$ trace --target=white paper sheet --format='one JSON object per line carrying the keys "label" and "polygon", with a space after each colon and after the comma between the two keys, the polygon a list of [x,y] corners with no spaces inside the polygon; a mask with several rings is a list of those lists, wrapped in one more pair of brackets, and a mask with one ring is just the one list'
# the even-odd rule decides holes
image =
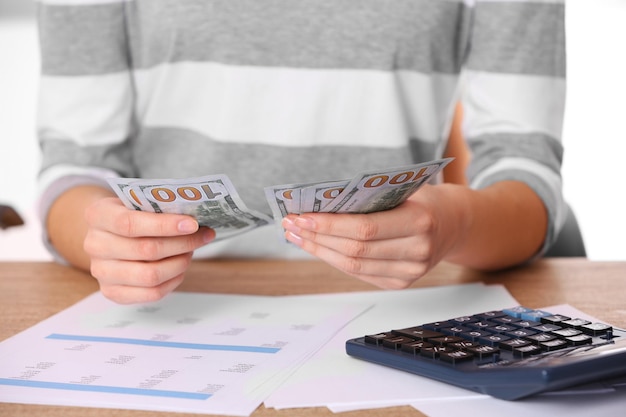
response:
{"label": "white paper sheet", "polygon": [[417,398],[439,398],[443,396],[464,396],[468,394],[466,390],[404,372],[349,357],[345,352],[345,341],[351,338],[448,318],[514,306],[519,303],[501,286],[487,286],[480,284],[461,285],[396,291],[382,291],[342,295],[347,300],[375,303],[374,307],[351,322],[339,332],[265,401],[265,407],[286,408],[322,406],[338,411],[406,404]]}
{"label": "white paper sheet", "polygon": [[277,384],[323,344],[343,326],[371,305],[354,300],[348,303],[340,298],[317,295],[277,297],[176,293],[157,303],[143,305],[125,306],[114,304],[97,292],[73,306],[0,344],[0,401],[9,402],[204,413],[245,416],[251,414]]}
{"label": "white paper sheet", "polygon": [[464,398],[425,402],[421,402],[413,406],[429,417],[447,417],[457,415],[474,415],[484,417],[526,417],[530,416],[537,417],[550,417],[559,416],[576,417],[623,416],[626,409],[626,389],[602,393],[589,393],[582,395],[571,394],[566,396],[555,396],[541,395],[518,401],[506,401],[484,396],[478,396],[472,399]]}

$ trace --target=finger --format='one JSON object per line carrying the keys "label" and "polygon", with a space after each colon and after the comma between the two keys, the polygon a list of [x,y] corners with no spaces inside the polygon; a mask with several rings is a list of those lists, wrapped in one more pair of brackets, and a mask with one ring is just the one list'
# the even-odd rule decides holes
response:
{"label": "finger", "polygon": [[145,288],[143,287],[133,287],[121,285],[107,286],[101,286],[101,293],[107,298],[117,303],[122,304],[148,303],[160,300],[170,293],[182,283],[184,279],[184,275],[180,275],[171,279],[156,287]]}
{"label": "finger", "polygon": [[85,218],[91,228],[104,230],[122,236],[132,237],[169,236],[184,235],[194,233],[198,230],[199,226],[196,220],[191,216],[167,213],[152,213],[132,210],[128,209],[116,198],[103,199],[88,207],[85,212]]}
{"label": "finger", "polygon": [[354,276],[364,282],[371,284],[379,288],[389,290],[398,290],[405,289],[409,287],[414,283],[416,279],[408,280],[392,277],[384,277],[374,276],[361,275],[357,276]]}
{"label": "finger", "polygon": [[428,230],[432,225],[432,219],[428,216],[424,215],[418,204],[412,203],[406,203],[394,209],[386,211],[366,214],[332,213],[307,213],[299,215],[290,215],[285,217],[283,221],[283,227],[298,233],[297,229],[312,231],[317,233],[338,236],[358,240],[380,240],[399,237],[404,237]]}
{"label": "finger", "polygon": [[137,237],[131,238],[97,230],[89,230],[83,245],[85,250],[92,258],[149,261],[157,260],[191,252],[215,239],[215,231],[208,228],[202,228],[195,233],[190,235],[167,237]]}
{"label": "finger", "polygon": [[350,257],[386,260],[400,260],[427,261],[432,256],[432,241],[420,235],[381,240],[365,241],[316,233],[304,230],[298,229],[299,235],[288,229],[289,234],[285,236],[287,240],[299,246],[305,241],[313,242],[314,244],[328,248]]}
{"label": "finger", "polygon": [[[390,281],[385,285],[391,285],[395,287],[402,287],[401,282],[406,282],[411,283],[425,274],[429,269],[429,262],[398,260],[375,259],[349,256],[328,247],[320,245],[312,241],[302,239],[295,243],[304,250],[324,261],[345,273],[359,278],[369,282],[380,281]],[[293,241],[294,237],[289,231],[285,235],[289,241]]]}
{"label": "finger", "polygon": [[91,265],[91,273],[99,282],[103,286],[123,286],[148,288],[157,287],[186,271],[191,261],[192,253],[186,253],[161,260],[153,262],[140,262],[117,260],[111,260],[93,259]]}

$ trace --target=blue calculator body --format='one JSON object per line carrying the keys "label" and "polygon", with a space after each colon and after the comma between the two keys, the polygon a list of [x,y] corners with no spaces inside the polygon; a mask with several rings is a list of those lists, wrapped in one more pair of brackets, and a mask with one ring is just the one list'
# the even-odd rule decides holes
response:
{"label": "blue calculator body", "polygon": [[409,372],[505,400],[515,400],[544,392],[557,390],[626,374],[626,331],[604,324],[519,306],[508,309],[487,312],[371,334],[346,341],[346,354],[360,359]]}

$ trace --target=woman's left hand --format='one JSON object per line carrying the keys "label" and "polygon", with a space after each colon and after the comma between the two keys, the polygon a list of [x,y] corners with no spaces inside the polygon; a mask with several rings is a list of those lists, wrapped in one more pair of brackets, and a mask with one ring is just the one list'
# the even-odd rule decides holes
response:
{"label": "woman's left hand", "polygon": [[408,287],[437,264],[455,247],[460,231],[464,230],[462,220],[462,207],[450,207],[445,197],[448,186],[433,186],[425,185],[400,206],[390,210],[366,214],[310,213],[286,216],[282,222],[287,240],[345,273],[384,289],[399,289]]}

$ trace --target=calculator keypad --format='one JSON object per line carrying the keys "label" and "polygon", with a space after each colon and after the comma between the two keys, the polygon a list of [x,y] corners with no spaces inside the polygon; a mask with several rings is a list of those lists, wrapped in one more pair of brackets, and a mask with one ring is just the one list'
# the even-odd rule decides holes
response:
{"label": "calculator keypad", "polygon": [[500,311],[493,311],[410,327],[364,337],[364,343],[408,353],[420,358],[427,358],[455,365],[468,362],[498,361],[502,353],[506,353],[510,357],[506,362],[517,359],[521,360],[544,353],[553,352],[568,348],[593,344],[596,337],[608,339],[612,337],[612,327],[603,323],[592,323],[586,320],[523,307],[517,307]]}

